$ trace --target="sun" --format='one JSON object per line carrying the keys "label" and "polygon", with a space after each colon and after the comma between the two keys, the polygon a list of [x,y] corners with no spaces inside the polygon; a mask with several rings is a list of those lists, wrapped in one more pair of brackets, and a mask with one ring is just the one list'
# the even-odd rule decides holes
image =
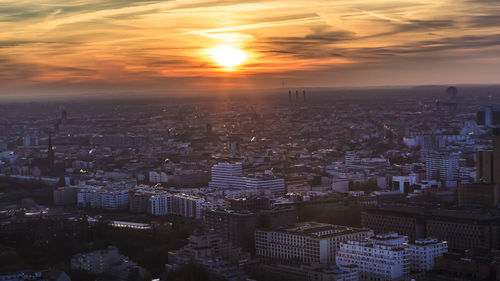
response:
{"label": "sun", "polygon": [[208,53],[215,62],[220,66],[230,70],[237,66],[242,64],[248,57],[248,56],[244,51],[234,47],[226,45],[222,45],[208,50]]}

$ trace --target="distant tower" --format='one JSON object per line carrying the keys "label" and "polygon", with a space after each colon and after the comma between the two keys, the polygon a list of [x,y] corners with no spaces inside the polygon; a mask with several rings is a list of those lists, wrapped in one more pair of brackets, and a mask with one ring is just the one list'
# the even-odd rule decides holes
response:
{"label": "distant tower", "polygon": [[292,94],[290,89],[289,92],[289,102],[292,102]]}
{"label": "distant tower", "polygon": [[206,132],[207,136],[213,135],[212,134],[212,125],[209,123],[207,123],[206,126]]}
{"label": "distant tower", "polygon": [[458,95],[458,91],[456,87],[452,86],[451,86],[447,88],[446,93],[450,101],[455,101],[455,99],[456,99]]}
{"label": "distant tower", "polygon": [[47,159],[51,174],[54,170],[54,154],[51,137],[51,134],[49,134],[48,146],[48,150]]}
{"label": "distant tower", "polygon": [[306,93],[304,88],[303,93],[303,101],[306,101]]}
{"label": "distant tower", "polygon": [[299,93],[298,95],[298,90],[296,90],[296,101],[298,101],[298,97]]}
{"label": "distant tower", "polygon": [[61,114],[61,122],[64,124],[66,124],[67,120],[67,114],[66,110],[63,110]]}

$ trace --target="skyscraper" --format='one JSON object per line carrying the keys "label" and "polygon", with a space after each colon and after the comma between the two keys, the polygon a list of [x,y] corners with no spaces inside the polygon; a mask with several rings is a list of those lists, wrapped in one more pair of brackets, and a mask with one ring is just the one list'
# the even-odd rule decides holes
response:
{"label": "skyscraper", "polygon": [[500,184],[500,128],[493,128],[492,132],[493,134],[493,150],[480,150],[476,152],[476,178],[478,182],[490,184]]}
{"label": "skyscraper", "polygon": [[428,180],[440,180],[451,181],[456,180],[458,176],[459,160],[459,155],[454,153],[449,154],[443,153],[433,153],[435,154],[428,155],[425,160],[426,168],[426,176]]}
{"label": "skyscraper", "polygon": [[48,147],[47,159],[49,168],[50,169],[50,173],[53,173],[54,171],[54,153],[52,143],[51,134],[49,134]]}

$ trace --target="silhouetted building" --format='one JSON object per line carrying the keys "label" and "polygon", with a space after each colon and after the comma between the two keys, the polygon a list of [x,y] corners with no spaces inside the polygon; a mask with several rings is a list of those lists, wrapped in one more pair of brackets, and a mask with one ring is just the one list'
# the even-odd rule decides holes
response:
{"label": "silhouetted building", "polygon": [[478,150],[476,153],[476,178],[478,182],[489,184],[500,184],[500,128],[492,128],[493,138],[493,150]]}
{"label": "silhouetted building", "polygon": [[458,192],[458,203],[460,207],[467,206],[471,206],[491,208],[497,208],[500,204],[500,185],[496,184],[476,183],[471,184],[463,184],[459,185]]}
{"label": "silhouetted building", "polygon": [[74,186],[70,186],[66,187],[60,187],[53,190],[53,200],[55,205],[62,206],[76,205],[77,193],[77,188]]}
{"label": "silhouetted building", "polygon": [[255,197],[235,198],[230,198],[226,200],[226,205],[227,209],[237,211],[244,211],[242,210],[255,211],[269,209],[270,207],[270,202],[269,198],[265,197],[257,197],[253,196]]}
{"label": "silhouetted building", "polygon": [[212,134],[212,125],[210,124],[206,124],[206,132],[207,136],[211,136]]}
{"label": "silhouetted building", "polygon": [[409,237],[410,241],[417,239],[428,237],[435,237],[449,242],[449,249],[456,249],[460,250],[478,247],[485,247],[493,249],[500,249],[500,214],[493,212],[485,212],[484,210],[472,211],[468,211],[437,209],[431,210],[423,208],[403,207],[393,207],[366,210],[362,214],[362,226],[368,228],[372,229],[377,233],[397,232]]}
{"label": "silhouetted building", "polygon": [[129,211],[132,213],[148,213],[151,211],[151,207],[150,198],[152,197],[153,193],[140,191],[132,191],[129,195]]}
{"label": "silhouetted building", "polygon": [[49,170],[52,175],[54,172],[54,164],[55,166],[54,159],[54,152],[52,144],[52,139],[50,134],[49,133],[48,148],[47,157],[47,161],[49,166]]}
{"label": "silhouetted building", "polygon": [[442,257],[438,257],[435,263],[435,267],[433,271],[426,274],[426,278],[421,280],[434,280],[432,281],[449,280],[500,280],[500,252],[495,250],[483,249],[473,249],[460,252],[455,252],[445,253]]}
{"label": "silhouetted building", "polygon": [[296,221],[296,210],[292,207],[282,207],[269,210],[256,212],[244,211],[237,211],[217,209],[213,210],[207,210],[204,214],[205,223],[209,229],[213,229],[221,235],[225,240],[230,242],[234,245],[252,253],[254,252],[254,233],[256,229],[261,227],[268,228],[293,225]]}
{"label": "silhouetted building", "polygon": [[494,173],[493,168],[493,150],[480,150],[476,151],[476,178],[478,182],[480,182],[490,184],[493,182]]}
{"label": "silhouetted building", "polygon": [[313,263],[311,264],[261,264],[255,265],[252,269],[270,278],[267,280],[292,281],[358,281],[358,267],[353,265],[346,267],[341,267],[329,264]]}
{"label": "silhouetted building", "polygon": [[485,107],[487,108],[480,109],[476,114],[476,121],[478,125],[489,126],[496,126],[500,125],[500,108],[498,107]]}
{"label": "silhouetted building", "polygon": [[22,241],[19,243],[31,243],[38,245],[48,244],[53,242],[57,243],[61,241],[66,241],[69,239],[85,239],[89,234],[89,225],[87,219],[85,218],[46,215],[42,213],[25,213],[19,214],[7,221],[3,221],[0,225],[0,237],[2,237],[2,241]]}

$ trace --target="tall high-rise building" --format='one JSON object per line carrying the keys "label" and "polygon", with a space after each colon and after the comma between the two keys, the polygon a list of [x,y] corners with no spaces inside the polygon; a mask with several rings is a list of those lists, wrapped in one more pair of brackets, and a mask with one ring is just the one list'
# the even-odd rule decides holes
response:
{"label": "tall high-rise building", "polygon": [[459,160],[459,154],[453,153],[448,154],[446,153],[436,153],[428,155],[425,159],[426,169],[426,176],[428,180],[439,180],[452,181],[457,180],[458,176]]}
{"label": "tall high-rise building", "polygon": [[211,180],[209,184],[210,187],[223,188],[236,187],[241,183],[235,181],[235,177],[243,177],[242,168],[242,163],[220,163],[215,165],[211,168]]}
{"label": "tall high-rise building", "polygon": [[494,171],[493,170],[493,150],[480,150],[476,151],[476,181],[484,183],[488,183],[488,184],[493,182]]}
{"label": "tall high-rise building", "polygon": [[492,128],[493,138],[493,150],[480,150],[476,152],[476,180],[479,182],[489,184],[500,184],[500,128]]}
{"label": "tall high-rise building", "polygon": [[492,161],[493,169],[493,174],[492,183],[496,184],[500,184],[500,128],[494,128],[492,129],[493,137],[493,163]]}
{"label": "tall high-rise building", "polygon": [[477,119],[476,121],[478,125],[491,126],[495,126],[500,125],[500,108],[498,107],[487,107],[477,111]]}
{"label": "tall high-rise building", "polygon": [[47,159],[50,171],[50,173],[53,173],[54,171],[54,152],[52,144],[52,139],[50,133],[49,135],[48,146],[48,150]]}

